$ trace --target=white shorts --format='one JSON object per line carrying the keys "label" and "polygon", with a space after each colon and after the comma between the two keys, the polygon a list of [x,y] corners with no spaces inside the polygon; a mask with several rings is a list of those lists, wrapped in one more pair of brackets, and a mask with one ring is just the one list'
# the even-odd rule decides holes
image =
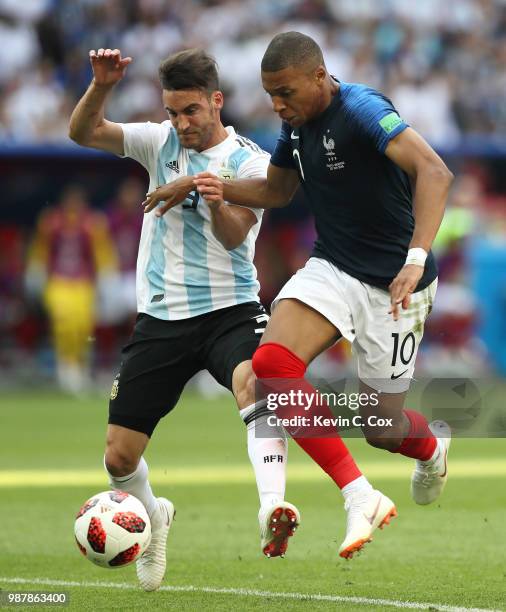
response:
{"label": "white shorts", "polygon": [[407,390],[414,371],[416,356],[423,334],[425,320],[430,312],[437,287],[437,278],[427,288],[411,295],[411,303],[407,310],[400,309],[399,321],[394,321],[390,311],[390,292],[364,283],[347,274],[326,260],[313,257],[284,286],[272,304],[273,309],[281,299],[296,299],[306,304],[326,317],[352,345],[353,351],[357,357],[359,378],[375,390],[391,393],[399,393]]}

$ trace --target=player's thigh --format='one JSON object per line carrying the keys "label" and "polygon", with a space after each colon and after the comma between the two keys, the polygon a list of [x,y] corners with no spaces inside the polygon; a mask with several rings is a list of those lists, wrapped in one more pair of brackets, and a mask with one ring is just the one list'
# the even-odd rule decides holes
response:
{"label": "player's thigh", "polygon": [[319,354],[334,344],[341,336],[339,330],[323,315],[315,309],[296,299],[290,298],[283,298],[277,304],[259,344],[272,343],[280,344],[287,348],[308,364]]}
{"label": "player's thigh", "polygon": [[205,345],[205,366],[216,380],[234,394],[239,408],[245,407],[254,402],[254,376],[251,366],[251,360],[266,326],[269,316],[261,304],[254,302],[250,302],[225,309],[222,313],[216,312]]}
{"label": "player's thigh", "polygon": [[271,342],[281,344],[292,351],[307,364],[323,351],[333,344],[342,336],[352,339],[353,331],[353,323],[346,293],[346,280],[343,274],[327,261],[313,256],[284,286],[274,301],[272,307],[272,316],[260,344]]}
{"label": "player's thigh", "polygon": [[191,351],[192,345],[185,330],[184,324],[171,326],[164,321],[160,321],[146,315],[141,315],[137,320],[132,340],[123,349],[120,370],[113,383],[109,406],[109,424],[117,425],[143,433],[150,437],[159,420],[174,408],[186,383],[202,367]]}
{"label": "player's thigh", "polygon": [[393,396],[390,400],[381,398],[381,404],[393,411],[397,405],[402,409],[402,400],[409,387],[414,371],[417,354],[423,335],[425,321],[431,309],[437,286],[437,279],[425,289],[412,295],[411,304],[407,310],[401,310],[401,317],[395,322],[390,314],[390,298],[389,293],[361,283],[354,297],[354,319],[356,326],[356,337],[352,347],[357,357],[359,380],[373,389]]}

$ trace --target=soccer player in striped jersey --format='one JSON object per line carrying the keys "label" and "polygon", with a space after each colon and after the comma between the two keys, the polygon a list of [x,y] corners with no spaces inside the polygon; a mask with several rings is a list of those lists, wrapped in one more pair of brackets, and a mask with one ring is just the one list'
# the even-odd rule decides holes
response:
{"label": "soccer player in striped jersey", "polygon": [[103,117],[107,95],[122,78],[132,58],[122,58],[119,50],[102,49],[89,52],[94,79],[70,117],[70,137],[78,143],[137,160],[149,172],[149,193],[161,185],[168,187],[163,198],[179,203],[165,217],[160,215],[154,198],[147,197],[137,265],[137,296],[138,316],[131,341],[123,348],[122,363],[111,391],[106,449],[104,462],[112,487],[132,493],[144,503],[152,522],[152,542],[137,564],[137,575],[144,590],[157,590],[163,579],[166,563],[166,540],[174,515],[174,505],[164,498],[154,498],[148,479],[148,467],[142,455],[159,420],[174,408],[187,381],[200,370],[208,369],[216,380],[233,392],[247,429],[248,451],[255,472],[261,505],[259,515],[262,551],[268,556],[282,556],[300,518],[296,507],[284,501],[287,444],[284,430],[268,440],[255,437],[255,427],[267,418],[265,406],[255,406],[254,377],[250,362],[269,317],[258,299],[259,286],[253,261],[255,242],[260,226],[263,211],[201,199],[192,184],[193,174],[206,169],[226,178],[265,177],[269,156],[256,145],[220,123],[220,113],[223,103],[215,61],[200,50],[187,50],[169,57],[159,66],[163,103],[170,119],[161,123],[114,123]]}
{"label": "soccer player in striped jersey", "polygon": [[[340,82],[328,73],[321,50],[314,40],[300,32],[286,32],[273,37],[262,59],[262,84],[272,101],[273,109],[283,121],[280,136],[265,178],[224,182],[205,172],[196,179],[197,189],[207,198],[217,194],[233,203],[264,208],[286,206],[300,184],[314,213],[317,237],[312,255],[304,268],[291,278],[275,299],[272,317],[253,360],[253,368],[259,379],[293,379],[293,386],[307,390],[310,384],[303,379],[307,365],[320,353],[344,335],[352,344],[357,357],[361,390],[372,398],[361,407],[363,432],[369,444],[416,460],[410,488],[415,503],[426,505],[438,498],[446,483],[450,433],[447,424],[437,420],[429,425],[422,413],[404,409],[404,401],[414,371],[416,355],[437,287],[437,268],[430,249],[438,229],[453,176],[438,155],[398,114],[388,97],[364,85]],[[365,486],[357,490],[349,518],[368,534],[367,520],[377,505]],[[313,448],[313,459],[325,462],[330,442],[309,437],[304,444]],[[336,454],[348,453],[337,436],[332,440]]]}

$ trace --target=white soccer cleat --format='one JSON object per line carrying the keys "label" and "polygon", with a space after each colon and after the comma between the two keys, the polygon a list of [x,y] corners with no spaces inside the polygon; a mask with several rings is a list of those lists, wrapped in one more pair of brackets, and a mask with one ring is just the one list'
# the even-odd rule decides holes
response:
{"label": "white soccer cleat", "polygon": [[293,535],[300,523],[300,514],[297,508],[293,505],[283,501],[271,506],[261,507],[258,515],[260,527],[262,552],[268,557],[284,556],[288,546],[288,538]]}
{"label": "white soccer cleat", "polygon": [[351,559],[355,553],[361,550],[365,544],[372,540],[372,534],[378,526],[381,529],[390,523],[391,518],[396,517],[397,513],[396,508],[393,502],[379,491],[374,489],[366,493],[358,492],[350,496],[346,501],[344,507],[348,514],[347,519],[347,527],[346,536],[339,550],[339,556],[347,559]]}
{"label": "white soccer cleat", "polygon": [[141,587],[146,591],[153,591],[159,588],[165,575],[166,565],[166,545],[168,533],[173,521],[175,513],[174,507],[172,503],[166,499],[161,497],[157,499],[158,504],[158,508],[151,520],[152,535],[150,544],[144,553],[136,562],[137,576]]}
{"label": "white soccer cleat", "polygon": [[414,500],[417,504],[423,505],[427,505],[438,499],[444,488],[448,477],[447,460],[448,452],[451,441],[451,430],[447,423],[441,420],[435,420],[428,426],[437,440],[437,447],[433,458],[428,461],[424,461],[416,460],[416,466],[411,479],[411,493]]}

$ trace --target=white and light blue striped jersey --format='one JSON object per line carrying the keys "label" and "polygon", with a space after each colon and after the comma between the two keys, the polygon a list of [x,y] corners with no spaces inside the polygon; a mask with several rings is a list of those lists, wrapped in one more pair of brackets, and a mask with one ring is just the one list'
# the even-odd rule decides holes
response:
{"label": "white and light blue striped jersey", "polygon": [[[171,209],[161,217],[155,217],[154,210],[144,216],[137,263],[136,286],[138,311],[163,320],[180,320],[223,308],[251,301],[258,301],[259,284],[253,260],[256,240],[262,220],[262,209],[252,209],[258,220],[249,232],[244,242],[234,250],[227,251],[211,232],[209,205],[193,191],[184,203]],[[181,176],[208,171],[226,178],[249,178],[266,176],[270,156],[252,142],[240,136],[230,127],[226,128],[228,135],[224,141],[202,152],[183,148],[169,120],[159,124],[149,122],[123,124],[125,156],[135,159],[147,169],[150,178],[149,192]]]}

